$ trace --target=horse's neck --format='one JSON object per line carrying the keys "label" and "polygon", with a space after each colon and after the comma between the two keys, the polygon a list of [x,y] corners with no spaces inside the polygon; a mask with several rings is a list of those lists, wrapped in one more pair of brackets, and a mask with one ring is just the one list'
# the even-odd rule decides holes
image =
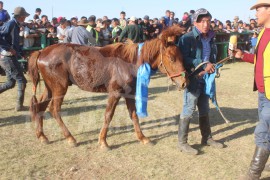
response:
{"label": "horse's neck", "polygon": [[[148,63],[153,69],[156,69],[158,66],[159,57],[158,52],[160,51],[155,51],[157,52],[153,54],[153,51],[154,50],[150,49],[149,44],[154,43],[156,44],[157,42],[154,38],[153,40],[147,41],[143,47],[142,46],[142,50],[143,54],[142,52],[140,56],[138,59],[137,66],[138,64],[140,65],[144,63]],[[150,54],[151,52],[152,54]]]}

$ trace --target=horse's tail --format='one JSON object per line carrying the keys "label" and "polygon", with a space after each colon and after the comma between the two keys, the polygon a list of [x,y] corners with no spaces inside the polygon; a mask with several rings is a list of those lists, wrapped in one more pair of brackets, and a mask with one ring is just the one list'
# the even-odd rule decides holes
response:
{"label": "horse's tail", "polygon": [[38,118],[37,116],[39,112],[39,105],[36,96],[36,92],[37,86],[40,80],[40,77],[38,69],[37,62],[39,56],[41,52],[39,51],[35,51],[37,52],[32,53],[28,61],[28,73],[30,78],[33,83],[33,92],[34,94],[31,99],[30,104],[30,108],[29,108],[31,116],[32,121],[34,122],[36,118]]}
{"label": "horse's tail", "polygon": [[39,51],[35,51],[37,52],[32,53],[28,61],[28,73],[30,78],[33,83],[33,90],[35,96],[36,94],[36,89],[38,84],[40,80],[40,77],[37,64],[37,61],[39,57],[41,52]]}

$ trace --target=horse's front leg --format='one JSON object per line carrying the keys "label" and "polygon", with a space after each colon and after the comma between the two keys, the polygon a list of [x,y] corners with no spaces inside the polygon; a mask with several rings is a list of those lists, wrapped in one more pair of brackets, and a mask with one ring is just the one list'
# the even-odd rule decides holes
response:
{"label": "horse's front leg", "polygon": [[147,144],[151,142],[151,140],[149,138],[145,137],[141,130],[138,117],[136,113],[136,111],[135,100],[130,98],[125,98],[127,107],[130,115],[131,120],[132,118],[134,128],[136,133],[136,135],[139,141],[143,144]]}
{"label": "horse's front leg", "polygon": [[105,118],[103,126],[100,132],[99,139],[99,143],[102,150],[110,150],[110,148],[107,143],[106,139],[109,126],[110,123],[114,114],[115,110],[116,107],[119,101],[120,97],[121,96],[117,93],[110,93],[109,96],[108,102],[106,108],[105,114]]}

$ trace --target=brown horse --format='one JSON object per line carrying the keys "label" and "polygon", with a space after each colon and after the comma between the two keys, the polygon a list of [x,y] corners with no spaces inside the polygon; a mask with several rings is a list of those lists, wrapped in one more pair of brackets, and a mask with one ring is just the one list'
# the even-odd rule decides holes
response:
{"label": "brown horse", "polygon": [[[109,149],[106,139],[108,128],[114,114],[115,109],[120,98],[124,96],[130,116],[132,120],[137,137],[144,145],[150,142],[149,138],[145,137],[142,132],[139,125],[139,120],[136,114],[135,100],[134,96],[136,91],[136,76],[137,68],[136,64],[137,52],[137,44],[118,44],[99,49],[95,48],[71,44],[56,44],[48,47],[41,51],[33,53],[29,60],[29,75],[34,85],[34,90],[36,95],[36,88],[40,78],[39,71],[44,79],[45,86],[45,90],[38,102],[34,94],[31,100],[30,111],[32,120],[36,123],[36,135],[41,141],[47,143],[49,142],[43,131],[43,123],[44,113],[49,103],[50,103],[49,109],[51,114],[55,118],[62,129],[65,137],[71,145],[76,145],[76,141],[63,122],[60,114],[62,102],[65,95],[70,84],[74,84],[83,90],[93,92],[108,92],[108,101],[105,114],[105,120],[102,128],[100,132],[99,141],[100,146],[105,149]],[[173,28],[164,32],[160,39],[153,40],[145,43],[141,52],[140,60],[149,63],[152,68],[159,68],[170,77],[179,87],[184,88],[187,82],[183,72],[185,72],[180,52],[176,46],[170,41],[176,37],[180,31]],[[116,52],[122,59],[114,57],[104,57],[105,52]],[[116,56],[110,53],[106,56]]]}

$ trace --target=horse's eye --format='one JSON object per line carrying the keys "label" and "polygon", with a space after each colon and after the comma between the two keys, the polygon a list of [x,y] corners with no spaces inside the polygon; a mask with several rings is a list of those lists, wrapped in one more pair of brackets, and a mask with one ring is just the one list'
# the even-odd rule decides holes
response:
{"label": "horse's eye", "polygon": [[170,56],[170,60],[173,62],[175,62],[175,60],[176,60],[174,56]]}

